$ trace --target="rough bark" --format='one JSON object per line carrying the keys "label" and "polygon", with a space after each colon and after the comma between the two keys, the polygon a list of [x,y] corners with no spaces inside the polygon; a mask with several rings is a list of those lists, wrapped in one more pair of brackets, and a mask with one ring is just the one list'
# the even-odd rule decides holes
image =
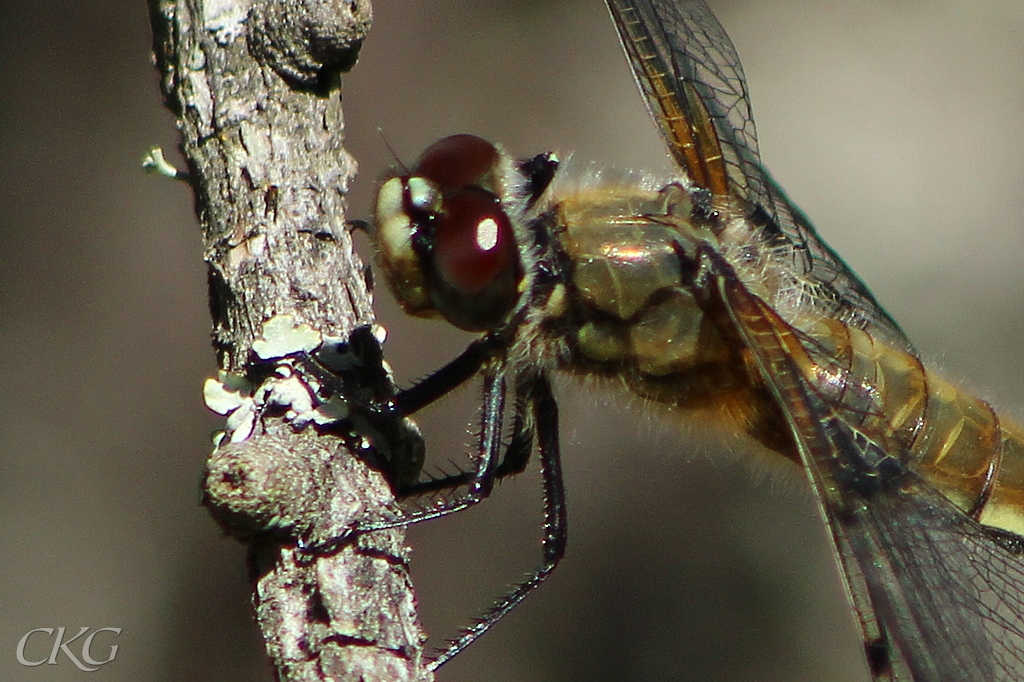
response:
{"label": "rough bark", "polygon": [[[351,353],[353,371],[337,382],[335,407],[351,418],[354,405],[387,397],[394,390],[380,364],[379,342],[374,339],[370,292],[344,220],[345,195],[356,165],[344,148],[339,72],[352,66],[371,17],[367,0],[149,0],[155,56],[166,104],[177,117],[208,263],[214,346],[222,372],[212,393],[229,399],[227,435],[208,461],[204,500],[222,525],[249,544],[256,615],[279,680],[427,680],[422,632],[417,622],[402,528],[358,535],[324,552],[315,547],[363,523],[395,514],[394,498],[383,473],[363,461],[369,456],[398,458],[398,452],[343,428],[323,429],[327,389],[307,370],[317,345]],[[400,425],[376,431],[381,441],[415,439],[415,433]]]}

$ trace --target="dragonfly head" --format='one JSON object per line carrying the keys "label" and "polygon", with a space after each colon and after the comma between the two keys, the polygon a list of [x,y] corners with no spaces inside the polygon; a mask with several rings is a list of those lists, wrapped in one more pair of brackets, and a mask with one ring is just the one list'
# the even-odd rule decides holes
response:
{"label": "dragonfly head", "polygon": [[468,331],[486,331],[505,321],[519,301],[523,269],[513,226],[502,198],[510,193],[508,187],[509,165],[504,156],[492,143],[473,135],[455,135],[441,139],[426,150],[408,174],[393,177],[382,184],[377,193],[373,237],[379,262],[394,294],[407,313],[423,317],[445,317],[451,324]]}

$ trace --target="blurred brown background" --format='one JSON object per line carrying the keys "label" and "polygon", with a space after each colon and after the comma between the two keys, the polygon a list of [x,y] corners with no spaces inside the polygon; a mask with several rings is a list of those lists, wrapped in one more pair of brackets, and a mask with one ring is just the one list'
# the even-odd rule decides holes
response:
{"label": "blurred brown background", "polygon": [[[0,551],[0,679],[77,680],[82,674],[67,661],[26,671],[13,660],[17,639],[36,627],[123,627],[117,659],[89,679],[146,680],[270,680],[250,618],[242,546],[223,537],[198,504],[198,477],[216,422],[201,405],[200,382],[214,371],[199,236],[187,187],[141,174],[138,158],[153,144],[172,151],[177,139],[156,87],[144,2],[70,3],[43,1],[5,4],[0,30]],[[1017,0],[728,0],[712,3],[740,51],[752,92],[763,156],[785,189],[874,290],[929,360],[1018,417],[1024,415],[1024,210],[1024,6]],[[572,529],[568,558],[547,586],[439,675],[442,680],[620,680],[861,681],[854,633],[828,559],[824,536],[798,475],[743,452],[742,443],[693,429],[666,428],[648,416],[563,385],[563,437]],[[352,217],[367,216],[374,181],[392,162],[377,127],[406,162],[437,137],[461,130],[494,137],[523,157],[550,148],[584,161],[663,171],[667,164],[599,0],[377,0],[375,25],[356,69],[344,79],[349,145],[363,170],[352,190]],[[466,514],[413,529],[414,571],[426,626],[437,637],[449,636],[537,560],[540,512],[536,475],[501,486],[492,501]],[[467,340],[432,323],[407,322],[380,291],[389,358],[405,382],[444,363]],[[475,411],[471,389],[421,419],[436,462],[457,457]]]}

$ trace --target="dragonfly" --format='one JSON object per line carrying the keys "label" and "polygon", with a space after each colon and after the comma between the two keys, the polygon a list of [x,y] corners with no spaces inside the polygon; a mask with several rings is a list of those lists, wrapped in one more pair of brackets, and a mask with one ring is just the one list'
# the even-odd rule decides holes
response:
{"label": "dragonfly", "polygon": [[903,331],[770,176],[761,161],[745,78],[735,48],[703,0],[605,0],[643,98],[679,171],[669,183],[609,181],[588,185],[564,180],[554,153],[516,160],[491,141],[461,133],[430,145],[414,165],[381,183],[376,199],[373,236],[379,264],[399,303],[412,315],[439,319],[478,335],[462,354],[392,400],[393,414],[409,416],[478,376],[483,384],[479,443],[471,470],[402,485],[409,495],[460,489],[406,516],[407,523],[458,512],[489,497],[496,480],[523,471],[536,451],[540,466],[545,504],[543,556],[539,567],[433,661],[435,669],[468,646],[546,580],[564,555],[567,533],[554,372],[596,378],[673,411],[701,413],[801,466],[813,492],[862,637],[865,666],[872,680],[935,682],[1024,679],[1024,429],[926,367]]}

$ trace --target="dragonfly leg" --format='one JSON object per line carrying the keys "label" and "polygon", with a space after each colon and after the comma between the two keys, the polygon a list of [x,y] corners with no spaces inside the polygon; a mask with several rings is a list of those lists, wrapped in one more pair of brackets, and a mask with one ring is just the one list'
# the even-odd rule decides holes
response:
{"label": "dragonfly leg", "polygon": [[[440,500],[432,507],[411,511],[399,517],[361,526],[353,531],[361,533],[408,525],[437,518],[461,511],[484,500],[492,491],[500,455],[504,413],[507,388],[502,364],[498,363],[484,373],[483,406],[481,412],[480,437],[475,466],[471,471],[413,484],[400,491],[403,496],[411,496],[468,485],[467,493],[457,498]],[[419,384],[430,382],[437,372]],[[409,391],[399,393],[398,400]]]}
{"label": "dragonfly leg", "polygon": [[534,404],[522,389],[516,389],[516,401],[512,434],[501,462],[496,469],[495,478],[500,479],[510,475],[521,473],[525,470],[532,452],[534,440],[534,434],[532,416],[529,412]]}
{"label": "dragonfly leg", "polygon": [[[512,432],[510,439],[500,462],[494,472],[493,479],[501,479],[524,471],[531,455],[534,441],[532,417],[529,413],[533,405],[523,394],[522,390],[517,389],[517,394]],[[401,490],[404,497],[420,496],[461,487],[472,483],[477,474],[476,469],[419,481]],[[478,453],[478,463],[484,456]]]}
{"label": "dragonfly leg", "polygon": [[539,445],[544,502],[544,530],[542,563],[528,577],[494,605],[482,618],[436,656],[430,664],[430,669],[435,670],[466,648],[508,613],[551,574],[564,555],[567,536],[567,517],[559,445],[557,404],[552,393],[548,376],[541,374],[526,381],[521,388],[533,411],[534,427]]}
{"label": "dragonfly leg", "polygon": [[393,417],[402,417],[409,416],[446,395],[479,373],[482,367],[495,358],[504,346],[504,340],[496,334],[490,334],[473,342],[456,358],[414,385],[399,392],[388,405]]}

